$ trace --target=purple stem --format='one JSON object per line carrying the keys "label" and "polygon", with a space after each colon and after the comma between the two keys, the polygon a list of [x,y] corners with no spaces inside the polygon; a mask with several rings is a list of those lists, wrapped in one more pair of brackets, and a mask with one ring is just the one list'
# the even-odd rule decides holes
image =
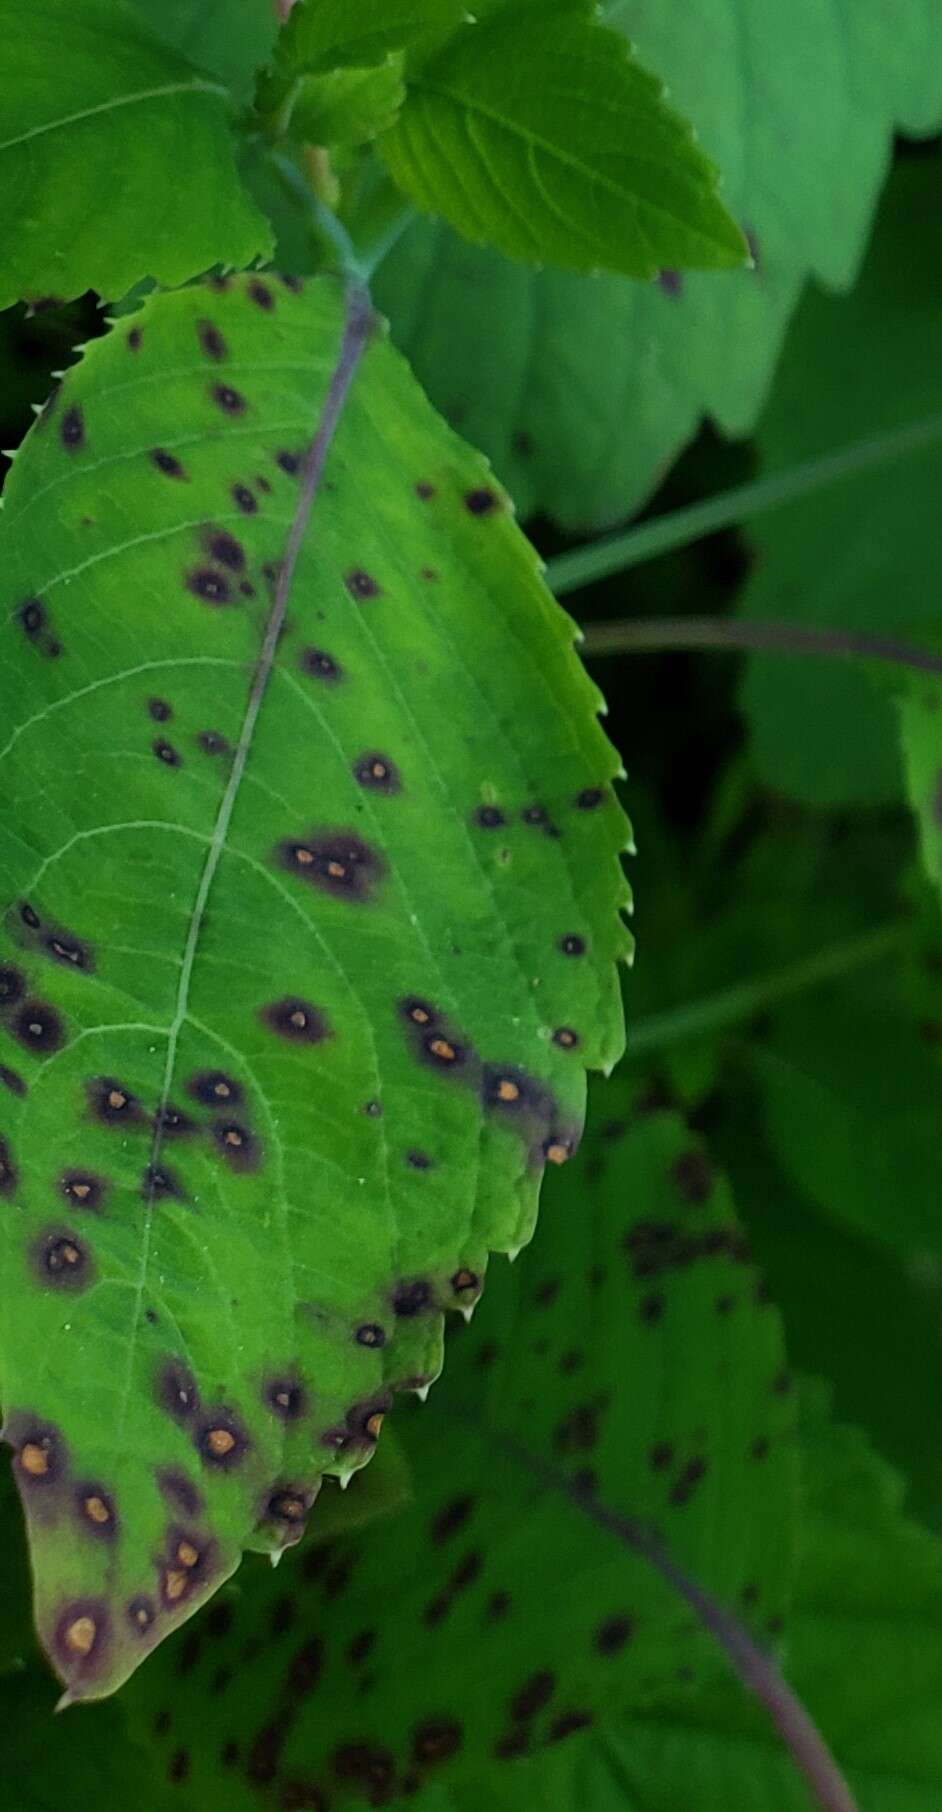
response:
{"label": "purple stem", "polygon": [[722,1647],[743,1685],[762,1703],[823,1812],[859,1812],[859,1808],[836,1761],[800,1699],[786,1681],[775,1661],[758,1646],[742,1623],[685,1574],[664,1549],[655,1533],[638,1519],[609,1510],[591,1492],[573,1484],[566,1475],[499,1430],[489,1429],[487,1434],[517,1462],[538,1475],[599,1526],[614,1535],[649,1563],[675,1592],[689,1604],[701,1622]]}

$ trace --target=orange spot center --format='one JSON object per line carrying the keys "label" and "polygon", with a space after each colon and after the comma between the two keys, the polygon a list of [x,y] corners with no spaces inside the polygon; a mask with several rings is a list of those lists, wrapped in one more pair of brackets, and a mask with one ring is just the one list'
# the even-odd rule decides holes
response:
{"label": "orange spot center", "polygon": [[100,1496],[92,1494],[84,1499],[84,1510],[88,1517],[93,1521],[102,1526],[110,1522],[110,1513],[106,1504]]}
{"label": "orange spot center", "polygon": [[499,1099],[506,1102],[516,1101],[520,1096],[520,1087],[510,1079],[504,1078],[499,1082],[497,1092]]}
{"label": "orange spot center", "polygon": [[185,1572],[170,1569],[165,1572],[164,1579],[164,1594],[168,1601],[175,1603],[182,1597],[187,1587],[187,1577]]}
{"label": "orange spot center", "polygon": [[185,1539],[178,1544],[176,1552],[177,1559],[184,1568],[191,1569],[197,1565],[200,1557],[198,1548],[190,1540]]}
{"label": "orange spot center", "polygon": [[453,1280],[453,1288],[457,1292],[476,1287],[477,1280],[474,1274],[468,1270],[463,1270],[458,1272]]}
{"label": "orange spot center", "polygon": [[231,1453],[236,1445],[235,1438],[229,1429],[222,1428],[211,1429],[207,1436],[207,1445],[211,1453],[217,1457],[224,1457]]}
{"label": "orange spot center", "polygon": [[306,848],[302,846],[296,849],[295,854],[296,859],[299,864],[304,866],[313,864],[314,858],[312,853]]}
{"label": "orange spot center", "polygon": [[374,1439],[378,1439],[384,1420],[384,1415],[377,1411],[368,1418],[365,1425],[367,1433]]}
{"label": "orange spot center", "polygon": [[108,1097],[108,1104],[112,1109],[117,1110],[123,1109],[127,1103],[127,1096],[121,1090],[110,1090]]}
{"label": "orange spot center", "polygon": [[67,1628],[65,1634],[66,1644],[73,1653],[83,1657],[88,1656],[94,1647],[97,1631],[94,1619],[89,1616],[83,1616],[74,1620]]}
{"label": "orange spot center", "polygon": [[416,1007],[412,1009],[411,1016],[414,1022],[423,1025],[429,1022],[430,1015],[422,1008]]}
{"label": "orange spot center", "polygon": [[441,1037],[432,1040],[429,1048],[436,1057],[448,1062],[454,1061],[456,1054],[453,1046]]}
{"label": "orange spot center", "polygon": [[33,1477],[41,1477],[47,1475],[49,1468],[49,1460],[47,1452],[38,1443],[26,1443],[20,1452],[20,1463],[24,1471]]}
{"label": "orange spot center", "polygon": [[90,1193],[90,1186],[86,1183],[74,1182],[71,1187],[72,1193],[75,1197],[81,1200],[85,1199]]}
{"label": "orange spot center", "polygon": [[236,1147],[241,1147],[243,1140],[241,1135],[234,1129],[230,1128],[224,1133],[225,1142],[231,1146]]}
{"label": "orange spot center", "polygon": [[555,1164],[561,1164],[566,1162],[570,1155],[568,1147],[562,1141],[548,1146],[546,1153],[547,1158]]}
{"label": "orange spot center", "polygon": [[346,869],[343,864],[335,860],[331,860],[327,866],[328,874],[333,878],[342,879],[346,877]]}

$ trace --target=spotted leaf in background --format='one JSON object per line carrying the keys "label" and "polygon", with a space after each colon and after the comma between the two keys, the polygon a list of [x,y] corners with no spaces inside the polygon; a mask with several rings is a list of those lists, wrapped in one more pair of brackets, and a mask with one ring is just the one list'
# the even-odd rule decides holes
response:
{"label": "spotted leaf in background", "polygon": [[[662,1115],[631,1121],[624,1088],[599,1091],[589,1150],[549,1189],[530,1265],[500,1268],[469,1331],[459,1328],[441,1389],[403,1425],[417,1498],[408,1512],[373,1523],[361,1538],[307,1546],[274,1577],[256,1566],[199,1629],[170,1644],[131,1688],[130,1727],[158,1750],[161,1775],[185,1781],[196,1805],[254,1812],[261,1806],[317,1808],[386,1803],[426,1782],[457,1780],[482,1769],[512,1778],[515,1760],[540,1753],[600,1720],[712,1676],[722,1665],[687,1610],[650,1567],[585,1516],[580,1491],[655,1525],[670,1553],[768,1638],[779,1628],[789,1588],[796,1511],[794,1415],[777,1314],[768,1305],[731,1207],[728,1188],[677,1117]],[[550,1460],[573,1489],[555,1489],[528,1460]]]}
{"label": "spotted leaf in background", "polygon": [[437,419],[367,313],[335,288],[251,276],[156,298],[87,351],[35,428],[8,481],[4,561],[0,869],[5,878],[0,963],[2,1394],[15,1474],[29,1517],[40,1634],[72,1697],[105,1694],[234,1570],[246,1545],[276,1552],[298,1538],[324,1472],[347,1473],[368,1459],[395,1390],[423,1388],[440,1370],[443,1311],[476,1301],[490,1249],[513,1249],[531,1237],[543,1165],[567,1160],[581,1136],[586,1067],[611,1067],[623,1039],[615,960],[625,952],[624,819],[610,788],[618,761],[595,720],[599,697],[573,657],[571,627],[552,601],[486,467]]}

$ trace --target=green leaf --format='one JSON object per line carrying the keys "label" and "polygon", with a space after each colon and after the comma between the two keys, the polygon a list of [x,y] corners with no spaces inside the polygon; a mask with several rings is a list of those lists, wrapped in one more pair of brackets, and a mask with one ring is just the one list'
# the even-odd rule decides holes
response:
{"label": "green leaf", "polygon": [[777,1156],[801,1190],[834,1221],[896,1250],[942,1253],[942,1224],[939,1213],[942,1172],[934,1067],[925,1029],[913,1023],[900,1008],[892,975],[859,981],[855,990],[833,991],[779,1010],[771,1046],[755,1053],[754,1062],[764,1087],[768,1126]]}
{"label": "green leaf", "polygon": [[[433,399],[492,459],[524,514],[543,509],[570,529],[622,520],[653,489],[668,464],[707,414],[730,436],[749,432],[763,403],[787,323],[809,274],[838,289],[853,281],[897,122],[910,133],[931,132],[942,120],[942,91],[935,0],[843,0],[833,5],[783,8],[772,0],[688,0],[683,6],[636,0],[609,8],[612,23],[623,23],[643,60],[667,81],[673,104],[695,121],[704,148],[722,170],[727,206],[748,229],[758,263],[754,273],[668,276],[650,289],[603,275],[590,285],[562,272],[531,273],[465,244],[445,228],[421,222],[410,229],[378,274],[377,297]],[[878,361],[866,358],[865,383]]]}
{"label": "green leaf", "polygon": [[242,189],[236,172],[230,128],[232,106],[228,91],[149,36],[124,0],[34,0],[26,32],[17,0],[0,0],[0,35],[5,43],[3,140],[0,144],[0,171],[5,201],[0,239],[0,308],[21,297],[71,299],[90,287],[106,297],[120,296],[143,276],[176,285],[216,263],[243,265],[271,250],[270,230]]}
{"label": "green leaf", "polygon": [[298,87],[291,114],[291,128],[294,136],[314,145],[359,144],[368,142],[393,123],[405,96],[401,55],[394,53],[384,63],[369,68],[342,68],[329,73],[304,77]]}
{"label": "green leaf", "polygon": [[[643,1703],[675,1682],[678,1668],[711,1676],[718,1664],[706,1638],[658,1575],[531,1468],[526,1455],[544,1453],[609,1507],[655,1521],[670,1550],[697,1579],[765,1625],[782,1611],[789,1583],[795,1495],[793,1421],[777,1317],[762,1300],[721,1179],[676,1116],[622,1120],[626,1091],[607,1087],[596,1094],[597,1132],[588,1152],[549,1189],[532,1263],[497,1274],[470,1330],[457,1336],[443,1387],[402,1426],[417,1492],[414,1510],[372,1526],[360,1541],[308,1548],[286,1559],[277,1579],[255,1572],[227,1627],[197,1645],[174,1640],[130,1688],[134,1726],[167,1763],[183,1749],[197,1803],[236,1812],[283,1800],[339,1807],[429,1778],[471,1776],[484,1765],[502,1775],[520,1752],[540,1749],[604,1713]],[[169,1707],[169,1727],[154,1735],[153,1713]]]}
{"label": "green leaf", "polygon": [[[942,1681],[942,1549],[938,1540],[903,1515],[901,1482],[869,1450],[858,1432],[830,1421],[818,1396],[812,1393],[805,1407],[803,1438],[807,1499],[806,1535],[789,1632],[788,1674],[844,1766],[862,1812],[934,1812],[942,1802],[942,1748],[938,1712]],[[561,1744],[517,1772],[516,1803],[545,1812],[676,1812],[692,1803],[703,1812],[810,1812],[809,1790],[767,1719],[731,1681],[610,1724],[583,1742]],[[504,1812],[505,1801],[483,1776],[472,1799],[429,1792],[417,1802],[422,1812]]]}
{"label": "green leaf", "polygon": [[517,257],[587,271],[603,265],[636,277],[652,277],[662,265],[721,267],[742,264],[746,251],[742,236],[716,195],[716,171],[695,145],[690,128],[665,102],[661,84],[637,64],[623,40],[599,23],[580,0],[558,0],[541,8],[536,31],[528,14],[509,7],[454,37],[409,80],[406,105],[380,148],[397,183],[427,212],[441,214],[466,237]]}
{"label": "green leaf", "polygon": [[[295,1535],[322,1474],[364,1463],[393,1389],[423,1387],[439,1370],[443,1313],[478,1296],[489,1248],[512,1249],[531,1237],[544,1162],[565,1160],[582,1130],[586,1066],[610,1068],[623,1043],[616,960],[628,948],[620,858],[628,827],[609,784],[618,760],[595,720],[599,696],[573,657],[572,636],[486,467],[436,419],[399,357],[372,331],[355,292],[345,323],[338,288],[248,277],[156,297],[87,350],[18,456],[7,486],[0,824],[3,1126],[2,1396],[30,1521],[41,1635],[75,1696],[105,1693],[234,1569],[246,1544],[276,1551]],[[174,1560],[180,1522],[191,1530],[189,1569]]]}
{"label": "green leaf", "polygon": [[926,872],[937,889],[942,890],[942,731],[939,721],[942,692],[938,683],[914,683],[899,701],[901,743],[908,796],[915,816],[921,853]]}
{"label": "green leaf", "polygon": [[[763,464],[772,472],[866,436],[942,413],[942,365],[937,332],[938,293],[942,277],[942,233],[925,229],[938,191],[942,160],[936,151],[900,159],[887,190],[873,245],[855,293],[844,301],[809,295],[795,321],[758,441]],[[903,635],[910,643],[920,640],[920,627],[939,618],[938,448],[930,447],[844,480],[751,526],[759,556],[742,603],[746,614]],[[742,692],[754,759],[764,782],[792,799],[827,807],[878,803],[900,796],[896,709],[862,671],[834,662],[752,658]]]}
{"label": "green leaf", "polygon": [[[788,1675],[835,1749],[863,1812],[934,1812],[942,1802],[942,1737],[937,1710],[942,1687],[942,1546],[903,1514],[901,1482],[871,1454],[856,1431],[831,1422],[814,1396],[806,1409],[803,1438],[808,1496],[807,1532],[789,1632]],[[612,1726],[570,1758],[564,1744],[534,1772],[551,1812],[674,1812],[689,1804],[690,1784],[695,1782],[697,1812],[810,1812],[809,1790],[765,1716],[733,1685],[677,1700],[674,1707]]]}
{"label": "green leaf", "polygon": [[[932,1263],[911,1264],[905,1256],[833,1219],[794,1187],[758,1129],[755,1093],[741,1090],[723,1110],[724,1125],[712,1134],[712,1145],[728,1166],[737,1206],[784,1322],[788,1354],[796,1368],[827,1377],[838,1415],[859,1425],[881,1454],[907,1478],[913,1510],[937,1526],[942,1495],[942,1449],[937,1439],[926,1439],[926,1402],[942,1402],[942,1280]],[[919,1392],[911,1388],[915,1375],[921,1380]]]}
{"label": "green leaf", "polygon": [[241,98],[248,95],[256,71],[268,60],[277,33],[278,15],[276,0],[131,0],[135,9],[147,22],[150,31],[196,66],[220,78]]}
{"label": "green leaf", "polygon": [[379,62],[391,53],[414,45],[427,35],[454,30],[468,13],[463,0],[358,0],[354,8],[345,0],[298,0],[279,37],[274,62],[274,75],[289,80],[307,73],[326,72],[343,67],[365,67]]}

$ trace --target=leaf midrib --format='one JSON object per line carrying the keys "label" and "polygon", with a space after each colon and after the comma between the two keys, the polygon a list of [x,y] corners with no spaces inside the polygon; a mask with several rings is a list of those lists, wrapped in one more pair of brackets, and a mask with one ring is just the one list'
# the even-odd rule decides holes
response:
{"label": "leaf midrib", "polygon": [[[190,987],[208,901],[227,843],[228,833],[275,661],[297,564],[315,502],[319,494],[329,454],[368,340],[373,317],[368,296],[360,287],[351,285],[346,293],[343,330],[305,462],[298,504],[289,530],[275,590],[228,780],[218,809],[191,914],[181,964],[174,1015],[168,1031],[167,1053],[150,1159],[152,1172],[159,1164],[162,1139],[162,1117],[173,1087],[179,1037],[188,1015]],[[147,1213],[133,1315],[129,1331],[125,1389],[118,1429],[123,1434],[149,1262],[152,1213]]]}
{"label": "leaf midrib", "polygon": [[124,107],[143,104],[151,100],[199,92],[214,94],[227,98],[228,91],[222,84],[195,77],[184,82],[177,82],[116,97],[68,115],[39,124],[0,144],[0,153],[48,133],[59,131],[86,120]]}

